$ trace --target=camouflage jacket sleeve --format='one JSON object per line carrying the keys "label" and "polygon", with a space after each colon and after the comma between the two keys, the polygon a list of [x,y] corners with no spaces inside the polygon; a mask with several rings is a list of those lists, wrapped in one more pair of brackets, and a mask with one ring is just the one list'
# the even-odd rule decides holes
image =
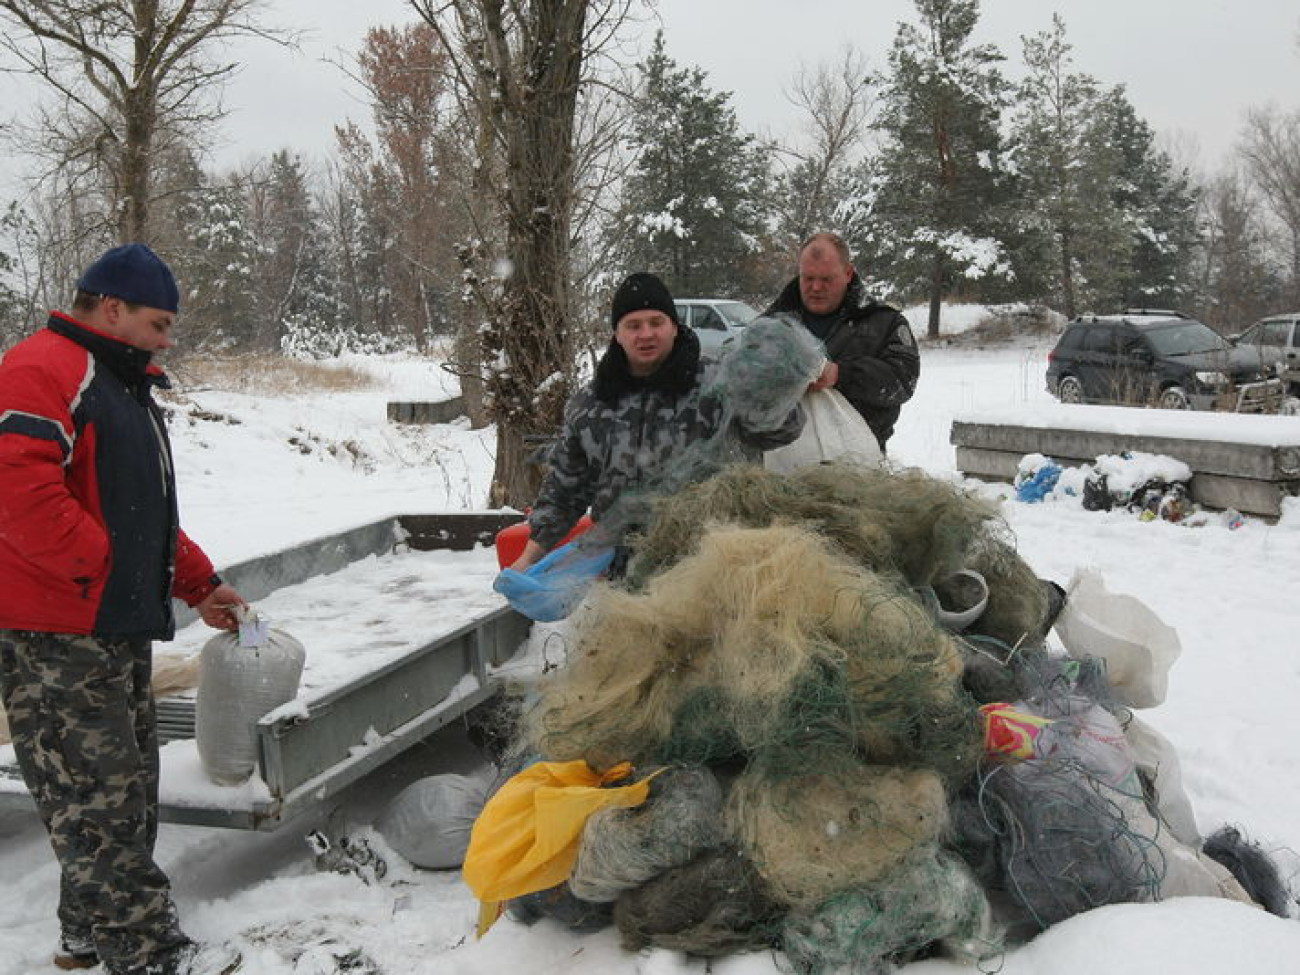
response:
{"label": "camouflage jacket sleeve", "polygon": [[528,517],[531,538],[549,552],[576,524],[592,503],[600,478],[600,466],[589,450],[594,444],[590,434],[599,402],[587,388],[575,395],[566,407],[564,425],[559,439],[551,448],[548,458],[548,470],[543,480],[537,500]]}

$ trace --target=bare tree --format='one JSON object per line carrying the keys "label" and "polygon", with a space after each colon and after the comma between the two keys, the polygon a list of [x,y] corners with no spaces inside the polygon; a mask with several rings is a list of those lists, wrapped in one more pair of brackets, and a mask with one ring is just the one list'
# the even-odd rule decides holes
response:
{"label": "bare tree", "polygon": [[117,240],[150,240],[153,167],[158,154],[177,141],[200,137],[204,129],[224,114],[218,97],[219,85],[237,68],[237,63],[211,58],[223,41],[248,34],[284,41],[282,34],[260,27],[255,17],[263,0],[122,0],[108,3],[89,0],[0,0],[0,19],[7,24],[0,46],[12,59],[8,70],[33,75],[55,95],[27,130],[29,146],[41,153],[69,186],[92,185],[106,194]]}
{"label": "bare tree", "polygon": [[485,311],[485,321],[479,332],[479,361],[488,365],[485,378],[486,408],[499,427],[491,503],[523,506],[534,499],[541,473],[529,463],[531,438],[554,434],[575,379],[574,304],[571,285],[574,212],[577,207],[577,114],[586,60],[613,40],[632,0],[411,0],[411,5],[441,40],[476,128],[473,197],[489,205],[479,211],[480,237],[461,248],[467,284]]}
{"label": "bare tree", "polygon": [[1228,172],[1207,183],[1201,192],[1199,222],[1203,229],[1203,237],[1200,291],[1203,297],[1202,307],[1195,309],[1202,320],[1224,333],[1240,332],[1251,322],[1277,308],[1270,306],[1279,299],[1281,276],[1268,255],[1269,249],[1258,202],[1243,176],[1236,172]]}
{"label": "bare tree", "polygon": [[821,64],[813,71],[800,68],[787,98],[802,112],[809,141],[806,147],[792,151],[797,165],[787,181],[796,198],[787,201],[786,235],[791,243],[800,242],[817,230],[830,229],[830,217],[838,201],[835,197],[837,186],[863,144],[868,133],[867,125],[874,105],[873,87],[877,80],[869,69],[865,56],[852,46],[845,46],[836,65]]}
{"label": "bare tree", "polygon": [[1293,305],[1300,304],[1300,112],[1282,113],[1269,109],[1252,111],[1248,115],[1240,151],[1251,177],[1282,231],[1290,276],[1290,300]]}
{"label": "bare tree", "polygon": [[361,198],[379,222],[389,227],[379,283],[393,292],[392,314],[415,338],[420,348],[427,348],[433,333],[446,333],[449,315],[447,295],[457,293],[459,272],[451,243],[463,235],[464,216],[446,180],[448,154],[457,138],[451,126],[451,108],[445,95],[448,77],[446,56],[428,24],[418,23],[400,29],[372,28],[357,58],[360,79],[370,96],[378,151],[371,153],[369,141],[362,143],[355,130],[339,131],[340,149],[362,188]]}

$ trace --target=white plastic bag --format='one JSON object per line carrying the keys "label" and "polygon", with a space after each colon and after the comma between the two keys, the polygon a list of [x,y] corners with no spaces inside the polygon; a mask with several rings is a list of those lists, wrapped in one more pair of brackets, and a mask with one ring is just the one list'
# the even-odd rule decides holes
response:
{"label": "white plastic bag", "polygon": [[1136,597],[1108,592],[1098,571],[1091,569],[1077,570],[1068,587],[1066,604],[1055,624],[1056,631],[1067,652],[1078,660],[1090,655],[1106,661],[1109,682],[1115,691],[1117,701],[1129,707],[1146,708],[1161,704],[1165,700],[1169,669],[1182,651],[1177,633]]}
{"label": "white plastic bag", "polygon": [[1138,769],[1145,773],[1154,783],[1157,807],[1160,817],[1179,841],[1198,850],[1203,845],[1191,802],[1183,788],[1180,762],[1172,743],[1138,716],[1132,715],[1125,729],[1126,737],[1134,754]]}
{"label": "white plastic bag", "polygon": [[806,417],[804,429],[797,441],[764,453],[764,466],[775,473],[787,473],[805,466],[836,460],[871,466],[880,465],[882,454],[874,434],[860,413],[834,388],[806,392],[801,401]]}
{"label": "white plastic bag", "polygon": [[199,683],[196,705],[196,745],[205,774],[220,785],[240,784],[252,774],[257,760],[256,724],[263,716],[296,696],[305,660],[305,650],[300,642],[282,630],[267,628],[257,630],[261,642],[254,646],[243,646],[239,635],[226,631],[211,638],[201,651]]}

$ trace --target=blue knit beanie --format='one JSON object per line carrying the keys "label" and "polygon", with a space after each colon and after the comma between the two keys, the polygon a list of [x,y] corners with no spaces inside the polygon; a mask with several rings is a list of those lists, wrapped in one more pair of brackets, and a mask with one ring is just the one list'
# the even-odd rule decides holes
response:
{"label": "blue knit beanie", "polygon": [[79,290],[92,294],[113,296],[129,303],[175,313],[179,311],[179,291],[174,277],[168,265],[145,244],[132,243],[111,248],[86,269],[77,284]]}

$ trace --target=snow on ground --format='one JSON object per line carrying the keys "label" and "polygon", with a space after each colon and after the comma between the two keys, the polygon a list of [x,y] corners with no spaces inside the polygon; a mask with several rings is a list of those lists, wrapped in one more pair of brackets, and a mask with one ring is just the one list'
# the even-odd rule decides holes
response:
{"label": "snow on ground", "polygon": [[[1092,513],[1068,499],[1031,505],[1008,500],[1002,511],[1023,555],[1041,576],[1065,583],[1082,567],[1098,568],[1110,590],[1140,597],[1180,634],[1182,654],[1172,671],[1167,702],[1141,715],[1174,742],[1202,831],[1233,822],[1281,858],[1288,870],[1300,870],[1300,764],[1293,744],[1300,739],[1300,648],[1292,605],[1300,584],[1300,509],[1293,502],[1275,526],[1253,518],[1237,531],[1214,519],[1201,528],[1138,520],[1128,512]],[[387,399],[441,398],[447,375],[428,363],[387,356],[355,364],[380,376],[386,386],[327,395],[182,391],[172,423],[186,529],[224,564],[396,514],[481,507],[491,469],[492,435],[463,425],[395,428],[384,420]],[[626,953],[612,931],[579,937],[547,921],[530,927],[503,920],[480,942],[473,935],[477,906],[455,872],[421,872],[395,864],[384,884],[367,886],[354,876],[317,873],[303,843],[304,823],[266,835],[192,827],[163,826],[158,856],[173,879],[185,927],[196,937],[238,940],[253,975],[305,975],[342,970],[332,957],[359,948],[385,973],[496,975],[503,971],[644,975],[768,975],[781,970],[778,959],[765,952],[705,962],[665,951]],[[1157,904],[1112,906],[1073,918],[989,966],[1007,975],[1149,975],[1156,973],[1290,975],[1300,970],[1300,924],[1224,900],[1184,899]],[[1029,419],[1055,407],[1042,386],[1047,346],[984,349],[924,348],[922,382],[890,446],[893,461],[954,477],[949,431],[953,416],[1010,409]],[[0,975],[54,972],[48,961],[55,939],[56,870],[42,830],[32,813],[6,812],[0,823]],[[367,784],[333,814],[329,826],[365,826],[382,809],[383,789]],[[420,774],[460,770],[474,759],[443,741],[419,750]],[[555,647],[539,633],[511,667],[526,672]],[[908,975],[953,975],[967,968],[932,959],[905,967]],[[1008,486],[971,486],[998,497],[1010,496]]]}
{"label": "snow on ground", "polygon": [[174,412],[172,423],[182,518],[217,564],[231,564],[396,514],[436,512],[482,508],[493,464],[491,433],[470,430],[466,420],[434,426],[388,424],[387,401],[443,400],[457,394],[456,379],[433,363],[398,355],[365,359],[350,356],[339,364],[362,370],[376,379],[375,387],[318,394],[295,391],[283,395],[180,388],[170,402]]}

